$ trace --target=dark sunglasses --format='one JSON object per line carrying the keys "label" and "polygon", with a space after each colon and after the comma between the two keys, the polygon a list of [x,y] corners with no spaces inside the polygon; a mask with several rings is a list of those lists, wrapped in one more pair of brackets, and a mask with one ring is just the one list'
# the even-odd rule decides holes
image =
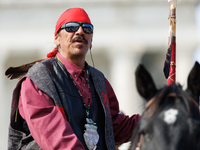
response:
{"label": "dark sunglasses", "polygon": [[70,23],[63,24],[60,29],[60,30],[63,29],[64,29],[68,32],[76,32],[79,28],[81,26],[84,32],[84,33],[91,34],[93,33],[93,25],[92,25],[88,23],[84,23],[72,22],[68,22]]}

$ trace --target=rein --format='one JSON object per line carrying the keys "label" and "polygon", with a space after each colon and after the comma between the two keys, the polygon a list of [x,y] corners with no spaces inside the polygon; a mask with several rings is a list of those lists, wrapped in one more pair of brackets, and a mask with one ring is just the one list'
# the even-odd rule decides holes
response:
{"label": "rein", "polygon": [[[155,101],[156,97],[154,95],[154,97],[150,99],[147,103],[145,108],[145,112],[147,112],[147,111],[153,103]],[[142,142],[144,134],[142,133],[141,132],[139,139],[139,143],[138,141],[137,146],[135,150],[140,150],[142,145]],[[194,100],[195,99],[190,96],[188,97],[189,99],[195,106],[198,110],[200,112],[199,104]],[[174,92],[170,93],[166,96],[169,97],[177,97],[175,96],[179,97],[183,97],[182,96],[181,94],[178,94]],[[157,96],[160,96],[162,92],[161,90],[161,93]],[[151,111],[150,114],[151,112],[150,116],[153,115]],[[158,104],[156,104],[157,106],[155,107],[158,107]]]}

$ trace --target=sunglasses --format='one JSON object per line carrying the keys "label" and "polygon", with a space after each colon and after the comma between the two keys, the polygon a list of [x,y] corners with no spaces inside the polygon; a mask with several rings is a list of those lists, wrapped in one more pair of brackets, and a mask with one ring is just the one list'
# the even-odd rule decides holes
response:
{"label": "sunglasses", "polygon": [[63,24],[60,29],[60,30],[63,29],[64,29],[68,32],[76,32],[79,28],[81,26],[84,32],[84,33],[88,34],[92,34],[93,32],[93,25],[92,25],[88,23],[84,23],[72,22],[68,22],[70,23]]}

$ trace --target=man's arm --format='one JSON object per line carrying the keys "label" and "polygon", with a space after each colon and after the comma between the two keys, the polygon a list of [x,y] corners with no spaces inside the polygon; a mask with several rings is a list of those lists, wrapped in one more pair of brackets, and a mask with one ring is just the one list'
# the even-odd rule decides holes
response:
{"label": "man's arm", "polygon": [[46,94],[42,93],[32,81],[27,77],[25,81],[23,81],[21,88],[21,94],[19,102],[19,111],[21,115],[26,121],[28,125],[30,131],[33,137],[40,147],[45,150],[64,149],[70,149],[83,150],[84,148],[83,146],[74,133],[69,123],[64,118],[60,110],[55,106],[53,102]]}
{"label": "man's arm", "polygon": [[133,132],[141,116],[139,114],[135,114],[130,117],[121,113],[120,112],[119,108],[119,104],[116,96],[113,89],[107,79],[106,80],[106,88],[107,90],[110,107],[111,114],[113,127],[115,139],[115,143],[117,144],[121,144],[128,141],[132,135]]}

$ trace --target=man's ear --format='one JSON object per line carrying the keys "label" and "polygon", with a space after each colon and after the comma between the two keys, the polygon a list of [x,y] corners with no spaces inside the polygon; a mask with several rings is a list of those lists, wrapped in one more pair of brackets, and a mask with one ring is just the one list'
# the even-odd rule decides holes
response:
{"label": "man's ear", "polygon": [[58,34],[54,37],[54,42],[58,47],[60,44],[60,38]]}

